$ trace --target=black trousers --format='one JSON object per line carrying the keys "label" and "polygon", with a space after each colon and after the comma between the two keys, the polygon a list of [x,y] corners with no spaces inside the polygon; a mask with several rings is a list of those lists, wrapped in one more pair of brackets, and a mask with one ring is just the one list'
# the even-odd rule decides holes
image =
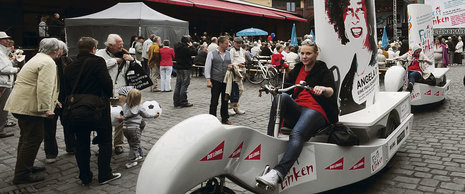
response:
{"label": "black trousers", "polygon": [[228,112],[228,101],[226,101],[225,94],[226,84],[215,80],[211,79],[212,84],[211,93],[211,98],[209,114],[216,116],[219,97],[220,97],[221,94],[221,109],[220,107],[221,120],[223,123],[227,121],[228,121],[229,117]]}
{"label": "black trousers", "polygon": [[32,168],[41,143],[42,143],[44,132],[44,125],[45,117],[29,116],[27,115],[13,114],[18,120],[18,125],[20,129],[20,134],[17,151],[17,158],[14,175],[14,181],[18,181],[23,180],[32,174]]}
{"label": "black trousers", "polygon": [[80,171],[79,174],[79,179],[84,183],[89,183],[92,181],[93,175],[90,169],[90,155],[91,157],[90,148],[90,139],[91,131],[96,130],[97,134],[99,150],[98,159],[98,178],[99,182],[106,180],[112,176],[112,170],[110,164],[112,152],[112,130],[110,118],[109,118],[110,113],[109,108],[104,113],[109,116],[105,117],[102,122],[99,122],[101,126],[91,126],[74,123],[70,123],[71,130],[73,131],[76,136],[76,150],[75,155],[78,166]]}
{"label": "black trousers", "polygon": [[57,123],[58,117],[60,117],[60,120],[63,127],[64,139],[65,140],[66,152],[75,152],[76,137],[74,135],[66,124],[61,115],[61,111],[55,111],[56,114],[54,118],[50,119],[45,119],[44,144],[44,149],[46,156],[46,158],[56,158],[58,154],[58,148],[56,139],[56,135]]}

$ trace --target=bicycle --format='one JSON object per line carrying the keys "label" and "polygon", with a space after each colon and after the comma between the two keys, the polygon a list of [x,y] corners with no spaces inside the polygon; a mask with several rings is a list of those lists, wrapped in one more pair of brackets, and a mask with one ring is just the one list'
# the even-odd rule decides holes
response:
{"label": "bicycle", "polygon": [[275,67],[270,64],[262,64],[261,59],[257,58],[259,57],[254,57],[254,63],[250,65],[247,69],[246,79],[251,83],[254,84],[261,84],[264,80],[268,80],[268,84],[270,84],[276,86],[279,84],[279,71]]}

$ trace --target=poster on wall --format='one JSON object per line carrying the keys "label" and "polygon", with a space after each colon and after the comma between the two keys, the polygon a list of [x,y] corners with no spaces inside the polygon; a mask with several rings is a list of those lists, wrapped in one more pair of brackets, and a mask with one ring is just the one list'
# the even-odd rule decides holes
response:
{"label": "poster on wall", "polygon": [[408,14],[409,47],[413,49],[413,45],[418,45],[422,48],[422,52],[431,60],[434,61],[434,51],[433,22],[431,18],[431,12],[428,10],[431,10],[431,6],[422,4],[411,4],[407,6]]}
{"label": "poster on wall", "polygon": [[341,115],[349,114],[362,109],[373,104],[375,99],[375,94],[379,89],[379,79],[377,61],[377,48],[376,44],[377,40],[374,0],[323,0],[321,1],[315,1],[314,8],[316,37],[318,36],[317,43],[320,48],[319,60],[324,61],[329,67],[337,66],[340,72],[339,85],[339,94]]}
{"label": "poster on wall", "polygon": [[432,13],[433,19],[433,24],[434,28],[465,28],[465,0],[425,0],[424,3],[431,6]]}

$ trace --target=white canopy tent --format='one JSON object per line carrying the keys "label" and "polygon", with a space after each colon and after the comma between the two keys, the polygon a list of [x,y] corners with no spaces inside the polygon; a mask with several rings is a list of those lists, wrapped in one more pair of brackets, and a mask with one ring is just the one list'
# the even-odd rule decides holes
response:
{"label": "white canopy tent", "polygon": [[138,35],[147,38],[152,34],[160,36],[162,40],[170,40],[171,46],[180,41],[183,35],[189,34],[188,22],[173,18],[155,11],[140,1],[135,3],[119,3],[105,10],[92,14],[84,16],[72,18],[66,18],[65,22],[66,38],[70,54],[74,55],[78,53],[77,46],[77,42],[80,37],[88,36],[94,38],[99,41],[99,48],[103,48],[108,34],[118,34],[123,38],[124,44],[124,48],[129,48],[130,44],[129,40],[131,36]]}

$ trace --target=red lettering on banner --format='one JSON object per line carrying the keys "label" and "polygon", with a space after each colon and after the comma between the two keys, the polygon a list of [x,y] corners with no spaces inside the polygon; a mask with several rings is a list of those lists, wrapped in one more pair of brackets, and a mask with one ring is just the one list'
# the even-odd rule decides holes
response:
{"label": "red lettering on banner", "polygon": [[230,158],[236,158],[240,157],[241,152],[242,148],[244,142],[241,142],[241,143],[229,157]]}
{"label": "red lettering on banner", "polygon": [[437,96],[439,96],[440,95],[438,90],[434,95]]}
{"label": "red lettering on banner", "polygon": [[224,146],[224,140],[223,142],[219,144],[219,145],[203,158],[199,161],[206,161],[217,160],[221,160],[223,158]]}
{"label": "red lettering on banner", "polygon": [[325,168],[327,170],[343,170],[343,166],[344,158],[342,158],[340,159],[331,165]]}
{"label": "red lettering on banner", "polygon": [[435,19],[433,19],[433,25],[437,25],[442,23],[446,23],[449,22],[450,18],[448,17],[441,17],[441,18],[438,16],[437,15]]}
{"label": "red lettering on banner", "polygon": [[296,169],[294,166],[288,174],[280,184],[280,187],[282,191],[293,183],[298,181],[299,179],[313,174],[314,172],[313,165],[307,165],[307,166],[300,168],[302,169]]}
{"label": "red lettering on banner", "polygon": [[357,162],[354,166],[349,169],[349,170],[353,170],[362,169],[365,167],[365,157],[362,158],[362,159]]}
{"label": "red lettering on banner", "polygon": [[246,160],[260,160],[261,146],[261,144],[253,150],[245,159]]}

